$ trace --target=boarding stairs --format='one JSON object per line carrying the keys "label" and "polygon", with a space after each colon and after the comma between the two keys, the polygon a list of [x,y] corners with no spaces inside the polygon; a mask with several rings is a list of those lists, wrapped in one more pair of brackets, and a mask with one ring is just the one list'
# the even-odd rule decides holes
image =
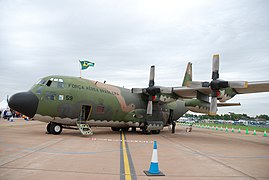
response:
{"label": "boarding stairs", "polygon": [[78,120],[77,121],[77,126],[80,131],[82,135],[92,135],[93,133],[89,125],[90,124],[88,124],[85,122]]}

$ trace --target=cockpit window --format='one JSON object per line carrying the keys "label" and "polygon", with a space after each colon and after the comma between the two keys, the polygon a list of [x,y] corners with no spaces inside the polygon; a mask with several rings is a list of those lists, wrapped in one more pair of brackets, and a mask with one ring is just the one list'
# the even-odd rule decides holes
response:
{"label": "cockpit window", "polygon": [[47,81],[46,85],[49,87],[60,88],[64,88],[64,83],[63,79],[55,78],[51,78],[51,79]]}
{"label": "cockpit window", "polygon": [[52,82],[51,80],[47,80],[49,81],[46,83],[46,84],[49,88]]}
{"label": "cockpit window", "polygon": [[58,84],[59,89],[60,88],[64,88],[64,84],[63,79],[59,79]]}
{"label": "cockpit window", "polygon": [[46,82],[46,80],[44,79],[40,79],[42,80],[39,80],[36,84],[44,85]]}

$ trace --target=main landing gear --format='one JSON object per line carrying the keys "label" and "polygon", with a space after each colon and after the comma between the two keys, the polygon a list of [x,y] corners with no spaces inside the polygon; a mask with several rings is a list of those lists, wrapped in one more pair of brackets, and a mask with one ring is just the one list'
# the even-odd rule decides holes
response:
{"label": "main landing gear", "polygon": [[126,131],[126,133],[129,129],[129,127],[111,127],[112,131],[121,131],[119,130]]}
{"label": "main landing gear", "polygon": [[63,125],[59,124],[53,122],[50,122],[47,126],[47,133],[50,134],[58,135],[59,134],[62,132],[62,126]]}
{"label": "main landing gear", "polygon": [[160,130],[147,130],[147,126],[145,126],[141,128],[142,132],[142,134],[159,134],[160,132]]}
{"label": "main landing gear", "polygon": [[[142,127],[144,128],[139,128],[142,130],[142,134],[159,134],[160,132],[160,130],[147,130],[147,126]],[[121,131],[119,130],[127,132],[128,131],[130,127],[111,127],[112,131]],[[132,132],[136,132],[136,127],[132,127]]]}

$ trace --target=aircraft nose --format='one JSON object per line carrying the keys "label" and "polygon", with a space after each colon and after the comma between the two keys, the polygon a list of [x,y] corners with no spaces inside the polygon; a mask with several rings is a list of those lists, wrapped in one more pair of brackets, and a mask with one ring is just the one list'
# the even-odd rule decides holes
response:
{"label": "aircraft nose", "polygon": [[8,104],[10,108],[19,112],[31,118],[36,114],[37,109],[39,100],[38,99],[36,95],[29,91],[30,92],[23,92],[17,93],[11,96],[8,102]]}

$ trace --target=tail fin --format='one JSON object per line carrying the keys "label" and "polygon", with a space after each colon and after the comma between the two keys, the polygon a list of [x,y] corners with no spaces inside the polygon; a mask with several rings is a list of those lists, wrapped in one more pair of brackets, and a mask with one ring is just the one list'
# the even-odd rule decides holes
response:
{"label": "tail fin", "polygon": [[184,78],[182,85],[183,86],[187,86],[188,82],[192,81],[192,63],[189,62],[187,66]]}

